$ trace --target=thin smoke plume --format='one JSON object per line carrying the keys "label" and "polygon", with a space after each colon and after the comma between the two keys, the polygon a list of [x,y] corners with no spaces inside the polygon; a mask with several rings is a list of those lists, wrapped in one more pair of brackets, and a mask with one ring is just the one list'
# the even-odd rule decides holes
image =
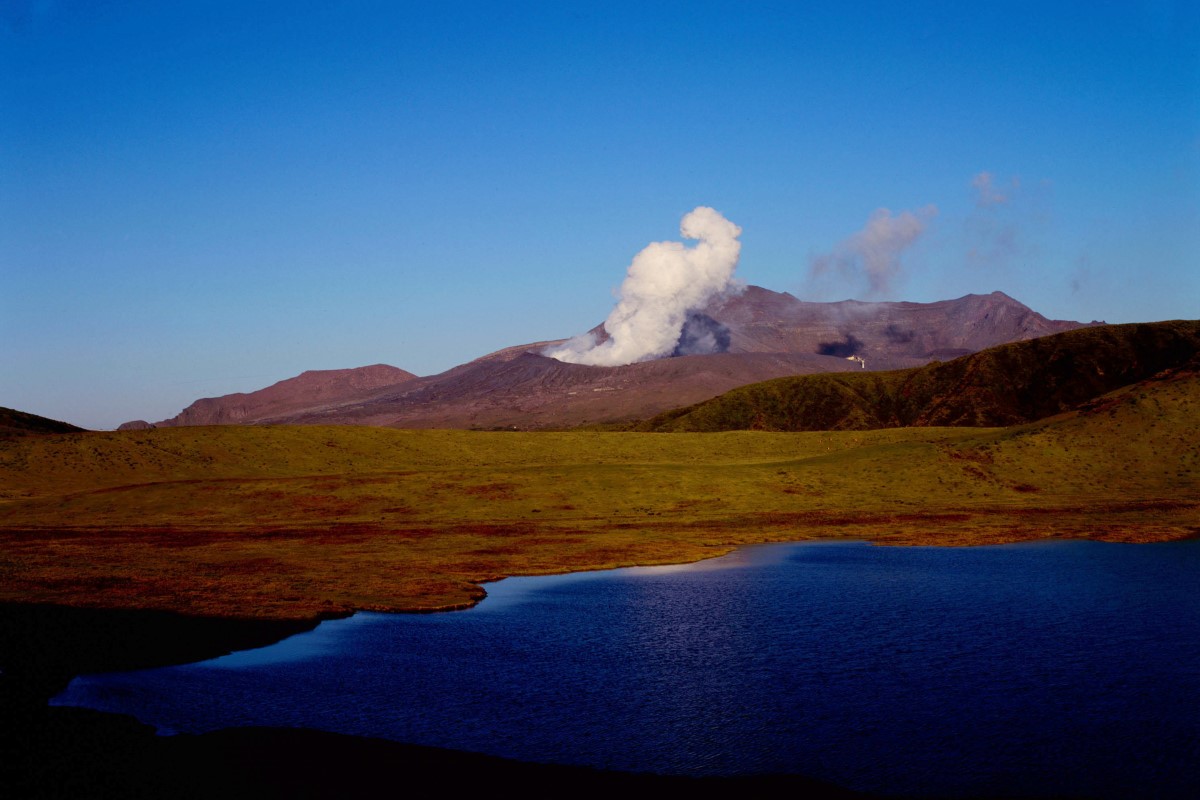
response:
{"label": "thin smoke plume", "polygon": [[869,297],[880,297],[888,293],[901,272],[903,252],[914,244],[926,229],[929,220],[937,214],[936,206],[930,205],[915,212],[905,211],[895,215],[886,207],[876,210],[863,228],[837,246],[833,252],[813,258],[811,265],[811,278],[819,278],[835,270],[844,278],[865,280]]}
{"label": "thin smoke plume", "polygon": [[1019,177],[1015,176],[1002,184],[991,172],[983,171],[974,176],[970,185],[975,194],[975,211],[965,220],[964,227],[967,246],[966,259],[968,264],[982,268],[1005,268],[1011,266],[1019,257],[1028,253],[1029,249],[1025,234],[1035,221],[1028,208],[1029,192],[1023,188]]}
{"label": "thin smoke plume", "polygon": [[[739,259],[741,229],[712,208],[701,206],[684,216],[680,228],[682,238],[699,240],[693,247],[671,241],[651,243],[634,257],[619,291],[618,303],[604,323],[608,338],[600,341],[590,333],[578,336],[559,346],[548,348],[543,354],[566,362],[604,366],[616,366],[669,356],[682,346],[682,352],[696,353],[703,343],[710,342],[716,351],[723,339],[720,331],[704,331],[696,314],[712,300],[736,287],[732,277]],[[688,341],[681,343],[681,337],[690,320]]]}
{"label": "thin smoke plume", "polygon": [[862,352],[865,344],[853,334],[847,333],[842,341],[819,342],[816,352],[821,355],[828,355],[846,358]]}
{"label": "thin smoke plume", "polygon": [[678,356],[719,353],[727,352],[731,343],[732,334],[729,328],[706,314],[692,311],[688,316],[671,356]]}
{"label": "thin smoke plume", "polygon": [[997,185],[993,174],[987,171],[983,171],[974,176],[970,184],[976,191],[976,204],[982,208],[1005,204],[1010,200],[1011,192],[1019,188],[1019,178],[1015,177],[1011,179],[1010,188],[1002,191]]}

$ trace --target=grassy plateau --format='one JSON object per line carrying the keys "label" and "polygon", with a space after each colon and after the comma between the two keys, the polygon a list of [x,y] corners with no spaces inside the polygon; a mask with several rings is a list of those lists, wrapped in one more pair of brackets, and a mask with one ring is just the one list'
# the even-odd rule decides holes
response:
{"label": "grassy plateau", "polygon": [[33,435],[0,440],[0,601],[110,608],[162,609],[194,615],[303,619],[344,614],[355,609],[428,610],[467,606],[483,596],[482,583],[504,576],[689,561],[719,555],[740,544],[812,538],[854,538],[885,544],[974,545],[1058,536],[1141,542],[1196,536],[1200,529],[1200,377],[1185,369],[1103,395],[1083,408],[1033,423],[1003,428],[912,427],[867,431],[678,433],[421,431],[350,427],[204,427]]}

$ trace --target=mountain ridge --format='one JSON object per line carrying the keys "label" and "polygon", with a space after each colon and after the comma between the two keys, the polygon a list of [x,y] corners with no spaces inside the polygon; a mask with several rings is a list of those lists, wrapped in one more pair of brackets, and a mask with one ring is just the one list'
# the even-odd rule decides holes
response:
{"label": "mountain ridge", "polygon": [[[1080,327],[1085,323],[1049,319],[1001,292],[927,303],[843,301],[817,304],[754,285],[715,300],[698,315],[719,331],[723,351],[658,359],[610,368],[560,362],[542,354],[565,338],[502,348],[433,376],[417,377],[400,369],[367,385],[332,387],[320,396],[309,391],[298,376],[255,392],[199,400],[158,426],[206,424],[350,424],[429,428],[555,428],[643,419],[675,407],[697,403],[743,385],[790,375],[911,367],[984,349],[994,344],[1023,340]],[[122,427],[148,427],[139,421]],[[592,330],[604,337],[603,325]]]}
{"label": "mountain ridge", "polygon": [[632,427],[642,431],[689,431],[766,430],[770,431],[865,430],[894,427],[967,426],[1007,426],[1031,422],[1074,409],[1105,394],[1152,378],[1165,371],[1191,369],[1200,356],[1200,321],[1169,321],[1084,328],[994,347],[950,361],[897,371],[787,377],[749,385],[689,407],[671,410]]}
{"label": "mountain ridge", "polygon": [[330,402],[344,402],[382,388],[398,385],[417,378],[416,374],[385,364],[376,364],[357,368],[330,370],[308,370],[297,376],[279,381],[265,388],[247,393],[236,393],[197,400],[174,417],[154,424],[139,420],[122,424],[118,430],[136,430],[159,426],[253,423],[270,416],[292,413],[302,413],[314,405],[320,406]]}

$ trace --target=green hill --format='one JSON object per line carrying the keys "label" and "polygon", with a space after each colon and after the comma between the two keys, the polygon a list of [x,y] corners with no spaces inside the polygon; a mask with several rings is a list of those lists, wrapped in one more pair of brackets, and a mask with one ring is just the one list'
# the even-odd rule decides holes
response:
{"label": "green hill", "polygon": [[704,432],[738,430],[794,431],[861,430],[916,426],[1008,426],[1034,421],[1067,411],[1099,396],[1193,362],[1200,352],[1200,321],[1171,321],[1085,328],[989,349],[948,362],[898,371],[835,373],[782,378],[742,387],[697,405],[666,412],[634,426],[634,430]]}

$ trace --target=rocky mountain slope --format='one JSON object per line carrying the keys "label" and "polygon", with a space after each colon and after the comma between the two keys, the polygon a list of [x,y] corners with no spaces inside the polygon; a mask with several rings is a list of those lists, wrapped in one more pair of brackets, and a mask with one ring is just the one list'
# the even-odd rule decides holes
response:
{"label": "rocky mountain slope", "polygon": [[[284,380],[258,391],[197,400],[175,417],[156,424],[161,426],[257,423],[271,418],[302,414],[312,409],[321,409],[357,400],[381,388],[400,385],[416,378],[414,374],[388,365],[377,365],[348,369],[307,371],[296,377]],[[150,428],[155,426],[143,421],[132,421],[119,426],[122,430]]]}
{"label": "rocky mountain slope", "polygon": [[730,352],[804,352],[847,358],[855,355],[865,360],[868,369],[888,369],[925,364],[934,359],[945,360],[1007,342],[1020,341],[1080,327],[1078,322],[1050,320],[1001,292],[930,303],[845,301],[833,303],[804,302],[788,294],[750,286],[745,291],[714,306],[708,313],[731,330]]}
{"label": "rocky mountain slope", "polygon": [[311,376],[362,372],[358,370],[309,373],[254,393],[201,400],[162,425],[251,423],[352,424],[411,427],[492,428],[547,428],[642,419],[672,408],[702,401],[743,385],[784,376],[832,372],[869,371],[922,365],[1004,343],[1025,340],[1079,327],[1082,323],[1050,320],[1000,292],[932,303],[804,302],[788,294],[751,286],[738,294],[720,299],[695,317],[720,352],[675,357],[615,367],[598,367],[566,363],[541,355],[555,340],[505,348],[435,376],[416,378],[396,368],[372,367],[372,381],[349,385],[330,380],[315,391]]}

